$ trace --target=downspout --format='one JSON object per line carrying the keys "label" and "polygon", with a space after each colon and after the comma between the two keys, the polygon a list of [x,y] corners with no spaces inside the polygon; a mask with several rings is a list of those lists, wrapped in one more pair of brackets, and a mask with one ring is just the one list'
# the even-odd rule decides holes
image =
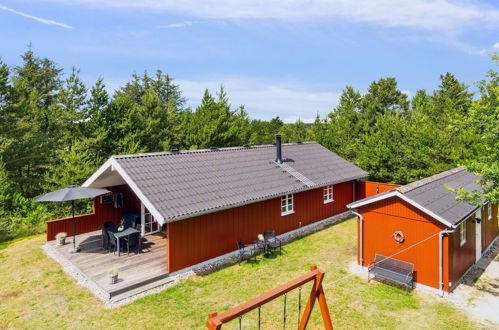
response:
{"label": "downspout", "polygon": [[439,288],[442,297],[444,296],[443,283],[443,235],[448,234],[454,233],[455,229],[451,230],[443,230],[439,232]]}
{"label": "downspout", "polygon": [[362,268],[364,267],[363,264],[363,216],[359,213],[354,210],[351,212],[359,218],[359,261]]}

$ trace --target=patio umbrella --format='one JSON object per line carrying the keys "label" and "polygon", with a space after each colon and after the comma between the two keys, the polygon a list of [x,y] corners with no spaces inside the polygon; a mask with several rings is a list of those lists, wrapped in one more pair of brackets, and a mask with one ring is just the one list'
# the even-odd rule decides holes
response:
{"label": "patio umbrella", "polygon": [[79,251],[79,248],[76,248],[75,240],[76,232],[75,224],[74,205],[74,201],[81,199],[92,198],[111,192],[107,189],[84,187],[73,185],[68,186],[68,187],[36,197],[35,200],[37,202],[56,202],[71,201],[72,205],[72,220],[73,242],[73,248],[70,252],[74,253]]}

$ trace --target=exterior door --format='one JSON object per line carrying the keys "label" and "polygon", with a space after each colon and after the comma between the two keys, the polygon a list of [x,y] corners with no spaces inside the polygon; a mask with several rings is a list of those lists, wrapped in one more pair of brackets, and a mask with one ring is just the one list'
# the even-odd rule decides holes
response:
{"label": "exterior door", "polygon": [[482,234],[481,227],[481,223],[482,219],[481,213],[481,209],[476,212],[475,217],[475,243],[476,249],[475,247],[476,255],[476,262],[481,258],[482,254],[482,237],[481,232]]}
{"label": "exterior door", "polygon": [[144,236],[150,234],[156,233],[160,231],[161,227],[154,217],[145,207],[143,203],[141,203],[141,236]]}

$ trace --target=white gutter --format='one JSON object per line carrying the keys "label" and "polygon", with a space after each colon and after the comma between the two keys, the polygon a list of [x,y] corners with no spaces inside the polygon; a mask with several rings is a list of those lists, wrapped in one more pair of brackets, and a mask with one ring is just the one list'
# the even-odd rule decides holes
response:
{"label": "white gutter", "polygon": [[363,268],[363,220],[364,220],[362,215],[354,210],[351,212],[359,218],[359,262],[362,268]]}
{"label": "white gutter", "polygon": [[439,232],[439,289],[442,296],[443,297],[444,295],[443,284],[443,235],[448,234],[454,233],[455,232],[454,228],[453,230],[443,230]]}

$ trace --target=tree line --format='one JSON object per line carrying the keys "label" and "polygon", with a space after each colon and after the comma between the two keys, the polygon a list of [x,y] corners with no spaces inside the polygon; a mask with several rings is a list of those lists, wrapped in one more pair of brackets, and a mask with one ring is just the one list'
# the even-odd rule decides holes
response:
{"label": "tree line", "polygon": [[[495,170],[485,164],[493,164],[497,157],[498,102],[497,73],[492,70],[483,81],[477,84],[479,91],[475,96],[468,86],[449,73],[442,75],[440,85],[431,93],[420,89],[411,99],[399,89],[395,78],[385,78],[372,82],[365,94],[349,86],[344,89],[337,106],[324,119],[318,116],[312,125],[299,121],[286,125],[278,116],[268,121],[249,118],[243,105],[233,107],[223,86],[214,93],[206,90],[199,105],[193,109],[187,106],[180,86],[175,83],[173,78],[159,70],[154,73],[133,74],[129,81],[110,94],[103,79],[99,79],[91,86],[86,86],[79,77],[79,71],[74,68],[67,75],[52,60],[38,56],[28,47],[19,65],[10,66],[0,60],[0,240],[42,231],[44,220],[67,214],[67,205],[34,203],[32,198],[36,195],[72,184],[80,184],[111,155],[170,150],[264,144],[273,143],[275,133],[282,133],[284,142],[314,140],[368,171],[373,180],[403,184],[465,163],[479,171],[489,173],[487,180],[497,174],[497,162]],[[82,202],[77,204],[81,212],[89,209],[89,203]]]}

